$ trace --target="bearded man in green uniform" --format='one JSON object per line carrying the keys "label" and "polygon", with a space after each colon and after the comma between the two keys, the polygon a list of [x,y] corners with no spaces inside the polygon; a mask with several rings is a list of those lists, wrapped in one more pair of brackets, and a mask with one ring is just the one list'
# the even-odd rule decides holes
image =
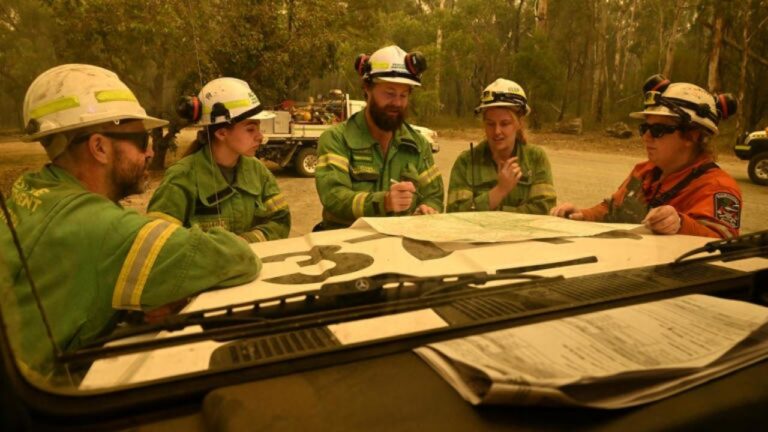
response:
{"label": "bearded man in green uniform", "polygon": [[370,57],[361,54],[354,65],[362,78],[367,104],[365,110],[352,115],[348,120],[324,132],[319,140],[316,187],[323,206],[322,223],[315,229],[331,229],[350,226],[360,216],[388,216],[438,213],[442,211],[444,190],[442,177],[434,163],[430,147],[425,138],[404,122],[410,94],[413,88],[421,85],[420,75],[426,68],[426,58],[419,52],[407,53],[397,46],[388,46],[373,53]]}
{"label": "bearded man in green uniform", "polygon": [[[15,227],[30,273],[25,272],[9,229],[0,229],[0,284],[3,313],[19,367],[33,377],[48,379],[72,373],[71,366],[57,362],[55,352],[72,351],[111,331],[121,318],[121,311],[147,311],[178,301],[208,288],[241,284],[255,279],[262,265],[245,241],[223,229],[212,229],[205,233],[198,228],[188,229],[161,219],[151,219],[121,207],[117,201],[130,194],[141,192],[146,182],[146,167],[154,152],[148,145],[148,130],[166,125],[166,121],[148,116],[128,87],[111,71],[89,65],[69,64],[53,68],[40,75],[30,86],[25,97],[23,114],[27,129],[26,141],[41,141],[51,162],[38,172],[25,174],[14,184],[8,204],[10,221],[3,215],[3,225],[10,223]],[[38,305],[32,287],[33,282],[40,300]],[[50,339],[44,322],[50,323]]]}

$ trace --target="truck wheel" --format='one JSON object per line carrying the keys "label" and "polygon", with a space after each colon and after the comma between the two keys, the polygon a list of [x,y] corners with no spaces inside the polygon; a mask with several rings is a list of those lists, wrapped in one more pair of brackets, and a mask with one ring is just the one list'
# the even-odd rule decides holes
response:
{"label": "truck wheel", "polygon": [[768,151],[757,154],[751,158],[748,167],[748,174],[751,181],[759,185],[768,185]]}
{"label": "truck wheel", "polygon": [[315,148],[311,147],[306,147],[299,151],[295,159],[295,169],[300,176],[307,177],[313,177],[315,174],[317,162],[317,153]]}

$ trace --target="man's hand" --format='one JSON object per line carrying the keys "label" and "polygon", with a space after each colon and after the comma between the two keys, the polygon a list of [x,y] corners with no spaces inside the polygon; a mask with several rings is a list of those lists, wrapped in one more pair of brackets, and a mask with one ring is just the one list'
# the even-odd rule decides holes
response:
{"label": "man's hand", "polygon": [[423,215],[436,214],[439,212],[426,204],[420,204],[414,212],[413,215]]}
{"label": "man's hand", "polygon": [[385,197],[385,209],[389,212],[393,212],[398,213],[409,209],[413,200],[413,196],[416,191],[416,189],[412,182],[408,181],[401,182],[393,182]]}
{"label": "man's hand", "polygon": [[662,206],[651,209],[641,223],[642,223],[653,232],[657,234],[666,234],[666,235],[678,233],[681,227],[681,219],[676,209],[669,205],[664,205]]}
{"label": "man's hand", "polygon": [[162,322],[167,317],[170,315],[176,314],[184,308],[192,298],[184,298],[174,302],[166,304],[145,312],[144,317],[144,322],[150,324],[154,324]]}
{"label": "man's hand", "polygon": [[550,215],[569,219],[576,220],[584,220],[584,216],[581,210],[577,208],[571,203],[564,203],[554,207],[550,211]]}

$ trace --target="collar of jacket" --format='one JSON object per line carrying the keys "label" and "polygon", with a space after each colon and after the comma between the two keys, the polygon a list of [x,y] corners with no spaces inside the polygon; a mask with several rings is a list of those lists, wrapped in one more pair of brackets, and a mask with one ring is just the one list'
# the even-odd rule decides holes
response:
{"label": "collar of jacket", "polygon": [[234,183],[229,185],[221,172],[220,167],[211,159],[211,152],[209,148],[203,148],[193,155],[193,170],[195,174],[199,199],[205,206],[212,206],[225,200],[235,193],[235,189],[242,190],[253,195],[259,195],[261,186],[253,165],[260,163],[254,157],[240,156],[236,166]]}
{"label": "collar of jacket", "polygon": [[[365,111],[360,111],[348,119],[343,135],[347,144],[350,148],[359,150],[373,147],[378,143],[372,136],[368,127],[365,116]],[[418,143],[415,131],[410,128],[405,122],[398,130],[394,132],[391,144],[395,149],[402,145],[418,153],[419,151]]]}

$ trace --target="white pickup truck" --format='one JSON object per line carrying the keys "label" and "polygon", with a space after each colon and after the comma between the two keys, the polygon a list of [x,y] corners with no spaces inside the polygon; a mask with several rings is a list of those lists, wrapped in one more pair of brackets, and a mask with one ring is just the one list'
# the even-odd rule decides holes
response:
{"label": "white pickup truck", "polygon": [[[320,135],[335,124],[364,109],[366,105],[366,101],[350,100],[348,94],[342,94],[338,92],[326,101],[300,104],[292,104],[281,109],[274,110],[275,118],[261,121],[261,126],[264,136],[264,140],[257,154],[260,159],[268,160],[275,163],[281,167],[293,166],[299,175],[307,177],[314,176],[317,160],[317,143]],[[431,145],[433,153],[439,151],[436,132],[426,127],[410,125],[424,136]]]}

